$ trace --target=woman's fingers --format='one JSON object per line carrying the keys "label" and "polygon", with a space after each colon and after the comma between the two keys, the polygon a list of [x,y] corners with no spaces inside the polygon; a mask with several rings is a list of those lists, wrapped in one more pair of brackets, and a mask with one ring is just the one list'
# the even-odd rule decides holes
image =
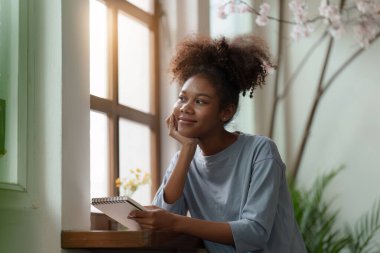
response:
{"label": "woman's fingers", "polygon": [[151,206],[143,206],[147,209],[149,210],[162,209],[160,208],[159,207],[154,205],[149,205]]}
{"label": "woman's fingers", "polygon": [[165,119],[167,120],[165,120],[168,127],[170,126],[172,120],[173,114],[170,115],[170,116]]}
{"label": "woman's fingers", "polygon": [[136,221],[140,225],[142,229],[166,230],[168,230],[172,229],[173,221],[173,215],[166,211],[162,209],[152,206],[151,205],[152,210],[144,211],[137,211],[131,212],[130,218]]}
{"label": "woman's fingers", "polygon": [[171,114],[166,120],[166,121],[168,128],[169,132],[169,136],[174,137],[175,139],[177,129],[176,124],[176,120],[174,114]]}

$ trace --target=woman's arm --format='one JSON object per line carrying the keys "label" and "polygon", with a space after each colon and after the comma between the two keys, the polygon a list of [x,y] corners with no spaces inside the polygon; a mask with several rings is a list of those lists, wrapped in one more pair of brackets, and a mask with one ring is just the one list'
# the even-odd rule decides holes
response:
{"label": "woman's arm", "polygon": [[196,147],[196,144],[187,144],[182,146],[179,155],[177,162],[169,179],[167,183],[164,188],[164,199],[168,204],[172,204],[178,199],[179,199],[182,194],[185,183],[188,170],[191,161],[194,155]]}
{"label": "woman's arm", "polygon": [[164,189],[164,198],[165,202],[171,204],[178,200],[182,194],[185,183],[188,170],[190,164],[195,152],[197,145],[198,141],[197,139],[187,138],[180,135],[177,130],[176,123],[176,119],[173,114],[166,120],[168,127],[169,131],[169,135],[178,141],[182,144],[177,162],[169,179]]}
{"label": "woman's arm", "polygon": [[233,245],[234,243],[232,232],[230,225],[226,222],[218,222],[208,221],[192,218],[186,216],[178,215],[156,207],[150,207],[151,210],[147,211],[137,211],[131,212],[129,218],[133,219],[140,224],[143,229],[147,229],[165,231],[173,231],[198,237],[202,239],[224,244],[228,244]]}
{"label": "woman's arm", "polygon": [[175,231],[187,234],[201,238],[201,239],[215,242],[224,244],[228,244],[233,245],[234,243],[232,232],[230,225],[226,222],[216,222],[197,219],[184,216],[177,215],[177,220],[175,223]]}

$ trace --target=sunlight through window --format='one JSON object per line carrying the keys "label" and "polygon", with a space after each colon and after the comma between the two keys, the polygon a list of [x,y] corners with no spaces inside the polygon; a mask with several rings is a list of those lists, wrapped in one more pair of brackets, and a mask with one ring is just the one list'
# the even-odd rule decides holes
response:
{"label": "sunlight through window", "polygon": [[119,51],[118,55],[119,63],[119,103],[145,112],[150,112],[150,75],[147,73],[150,73],[150,33],[147,27],[126,15],[122,13],[119,13],[118,18],[118,30],[119,40],[118,47]]}
{"label": "sunlight through window", "polygon": [[107,50],[107,8],[105,4],[101,2],[96,0],[92,0],[90,3],[90,90],[91,94],[99,97],[106,98],[108,97],[108,88],[107,90],[108,77],[107,73],[108,69]]}
{"label": "sunlight through window", "polygon": [[91,111],[90,116],[90,164],[91,172],[90,170],[91,192],[91,197],[103,197],[109,195],[109,165],[108,154],[109,150],[108,135],[108,119],[106,114],[99,112]]}
{"label": "sunlight through window", "polygon": [[154,3],[155,0],[129,0],[127,1],[147,12],[152,14],[153,13]]}

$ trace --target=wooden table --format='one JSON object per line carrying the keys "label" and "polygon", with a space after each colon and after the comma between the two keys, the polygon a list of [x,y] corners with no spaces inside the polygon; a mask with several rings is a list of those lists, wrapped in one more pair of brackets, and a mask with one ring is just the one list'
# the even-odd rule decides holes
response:
{"label": "wooden table", "polygon": [[62,231],[61,236],[61,247],[64,249],[88,249],[92,252],[101,253],[109,252],[116,253],[128,252],[132,253],[153,252],[183,252],[190,253],[190,252],[203,253],[208,252],[204,249],[202,241],[198,238],[182,234],[178,234],[173,232],[136,231],[99,231],[93,230],[91,231]]}

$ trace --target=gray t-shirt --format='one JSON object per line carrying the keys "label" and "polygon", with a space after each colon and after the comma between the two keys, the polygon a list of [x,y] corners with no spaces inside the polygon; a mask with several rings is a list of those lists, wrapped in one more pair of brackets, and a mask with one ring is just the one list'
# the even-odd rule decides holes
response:
{"label": "gray t-shirt", "polygon": [[171,174],[178,158],[178,153],[173,157],[162,183],[152,203],[173,212],[184,215],[189,211],[191,217],[210,221],[227,222],[231,225],[235,246],[221,244],[208,241],[204,241],[207,250],[212,253],[233,252],[294,253],[305,253],[306,251],[302,237],[299,231],[294,217],[293,208],[285,177],[285,165],[282,161],[274,142],[268,138],[261,136],[240,133],[238,139],[231,145],[217,154],[210,156],[204,156],[198,146],[191,163],[182,196],[174,204],[167,204],[163,198],[163,188]]}

